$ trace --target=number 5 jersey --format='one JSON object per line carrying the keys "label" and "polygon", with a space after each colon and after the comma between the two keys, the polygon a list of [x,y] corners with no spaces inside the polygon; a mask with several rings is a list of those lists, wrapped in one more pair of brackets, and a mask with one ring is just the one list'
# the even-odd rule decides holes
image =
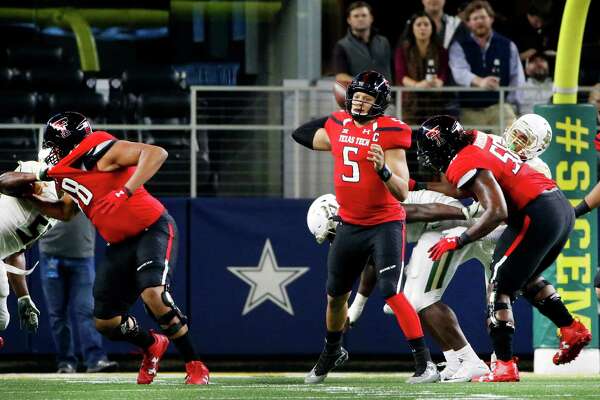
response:
{"label": "number 5 jersey", "polygon": [[374,170],[373,163],[367,160],[368,153],[371,144],[379,144],[385,150],[397,148],[408,149],[411,144],[411,131],[410,127],[397,119],[385,115],[376,118],[369,123],[360,127],[356,125],[350,115],[345,111],[339,111],[331,114],[325,125],[326,130],[332,147],[331,152],[334,159],[334,182],[336,198],[340,205],[339,214],[343,221],[354,225],[370,226],[392,221],[405,220],[405,212],[400,203],[390,192]]}
{"label": "number 5 jersey", "polygon": [[96,206],[99,200],[113,190],[122,189],[125,184],[136,170],[135,166],[126,167],[107,172],[99,171],[96,166],[97,161],[106,153],[118,139],[104,131],[97,131],[85,137],[77,147],[57,164],[48,171],[48,175],[56,181],[58,187],[70,195],[78,204],[81,209],[91,221],[103,238],[109,243],[117,243],[135,236],[158,220],[165,209],[161,203],[147,192],[143,186],[137,189],[125,203],[111,214],[103,214],[98,211]]}

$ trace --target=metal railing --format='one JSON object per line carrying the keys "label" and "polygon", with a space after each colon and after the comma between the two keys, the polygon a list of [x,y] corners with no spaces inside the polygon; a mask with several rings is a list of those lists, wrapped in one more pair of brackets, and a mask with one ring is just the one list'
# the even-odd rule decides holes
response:
{"label": "metal railing", "polygon": [[[158,175],[147,184],[153,193],[163,196],[229,196],[312,197],[333,190],[333,170],[330,154],[306,150],[291,140],[291,131],[307,120],[327,115],[339,108],[332,95],[332,81],[320,81],[314,86],[295,84],[275,87],[203,86],[190,87],[190,105],[189,124],[96,124],[93,129],[108,131],[120,138],[159,144],[169,150],[170,156]],[[428,116],[447,112],[462,118],[468,108],[461,106],[461,96],[486,92],[477,88],[449,87],[430,89],[393,87],[393,103],[387,113],[406,120],[414,129]],[[0,169],[5,170],[15,167],[11,163],[21,157],[34,157],[42,141],[44,124],[6,124],[0,124],[0,157]],[[470,117],[481,117],[481,123],[464,123],[465,128],[475,128],[500,134],[506,128],[509,95],[514,92],[537,94],[538,100],[544,97],[542,90],[547,90],[549,101],[552,89],[548,88],[500,88],[494,93],[498,100],[488,99],[495,111],[475,111]],[[409,167],[413,175],[425,174],[416,161],[414,154],[409,153]],[[581,87],[580,94],[589,93],[593,88]]]}

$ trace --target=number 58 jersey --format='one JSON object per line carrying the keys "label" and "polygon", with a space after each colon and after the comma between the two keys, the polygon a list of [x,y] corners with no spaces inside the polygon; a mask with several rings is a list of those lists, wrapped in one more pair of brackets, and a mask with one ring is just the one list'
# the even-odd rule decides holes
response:
{"label": "number 58 jersey", "polygon": [[334,182],[336,198],[340,205],[339,215],[344,222],[356,225],[370,226],[392,221],[405,220],[405,212],[400,203],[391,193],[375,171],[372,162],[367,160],[369,148],[373,144],[379,144],[385,150],[397,148],[408,149],[411,144],[411,129],[404,123],[388,116],[380,116],[364,126],[357,126],[347,111],[339,111],[331,114],[325,125],[326,130],[332,147],[331,152],[334,159]]}
{"label": "number 58 jersey", "polygon": [[552,180],[523,162],[518,155],[506,148],[501,142],[493,140],[491,136],[481,132],[474,132],[475,138],[473,144],[467,146],[458,152],[447,168],[446,175],[449,182],[460,188],[470,181],[476,174],[478,170],[489,170],[494,176],[504,194],[509,210],[520,210],[546,190],[557,188],[556,183]]}
{"label": "number 58 jersey", "polygon": [[[20,252],[33,243],[53,226],[56,220],[48,218],[40,214],[39,210],[31,203],[27,200],[4,195],[0,195],[0,261],[10,255]],[[54,183],[48,182],[36,183],[36,188],[41,190],[41,195],[56,201],[57,197]],[[25,162],[21,162],[16,171],[23,172],[35,173],[42,167],[41,163],[34,161],[29,161]]]}

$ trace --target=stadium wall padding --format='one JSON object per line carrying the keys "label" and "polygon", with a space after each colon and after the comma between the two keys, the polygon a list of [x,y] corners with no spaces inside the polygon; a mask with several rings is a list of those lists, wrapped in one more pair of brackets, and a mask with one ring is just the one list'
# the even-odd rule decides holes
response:
{"label": "stadium wall padding", "polygon": [[[163,201],[178,224],[179,240],[177,265],[174,272],[173,295],[180,307],[190,318],[190,327],[200,354],[219,357],[270,355],[297,356],[319,353],[323,347],[327,245],[317,245],[306,226],[306,214],[311,200],[214,198],[189,199],[169,198]],[[483,270],[480,264],[470,261],[459,269],[443,300],[455,310],[467,337],[477,352],[485,354],[492,352],[485,325],[485,303]],[[359,323],[346,336],[346,345],[353,354],[391,356],[410,352],[394,317],[382,313],[383,301],[375,289]],[[38,334],[26,335],[20,331],[14,294],[9,299],[11,322],[9,328],[1,334],[7,342],[1,352],[7,354],[30,353],[49,354],[54,352],[46,306],[40,286],[39,272],[35,271],[29,279],[30,292],[42,313]],[[516,354],[532,354],[532,319],[530,306],[520,298],[514,306],[517,320],[517,333],[514,338]],[[127,343],[113,343],[105,340],[105,348],[110,353],[135,353],[137,349]],[[142,326],[156,328],[138,300],[132,311]],[[104,242],[98,237],[96,263],[102,263]],[[37,259],[37,246],[28,252],[28,264],[32,265]],[[433,352],[439,353],[439,349],[429,339]],[[72,335],[77,336],[76,326]]]}

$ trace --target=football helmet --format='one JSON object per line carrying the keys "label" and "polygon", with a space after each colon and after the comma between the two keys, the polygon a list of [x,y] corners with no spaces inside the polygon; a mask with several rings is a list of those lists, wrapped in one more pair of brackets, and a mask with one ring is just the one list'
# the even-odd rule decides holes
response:
{"label": "football helmet", "polygon": [[310,232],[315,236],[316,240],[319,244],[323,243],[330,235],[334,236],[336,231],[337,223],[333,218],[337,215],[339,207],[336,197],[332,194],[326,194],[315,199],[309,208],[307,215],[307,224]]}
{"label": "football helmet", "polygon": [[47,122],[42,144],[42,149],[51,149],[45,160],[47,164],[54,165],[68,154],[88,135],[92,133],[91,125],[88,119],[83,115],[77,112],[67,111],[58,114],[54,116]]}
{"label": "football helmet", "polygon": [[469,132],[465,131],[460,123],[453,117],[446,115],[439,115],[426,120],[421,126],[417,134],[417,153],[419,160],[423,165],[428,166],[440,172],[445,172],[451,161],[460,150],[473,142],[474,136]]}
{"label": "football helmet", "polygon": [[552,140],[552,130],[547,120],[542,116],[535,114],[525,114],[518,118],[509,128],[505,130],[504,135],[507,147],[519,155],[524,162],[540,156],[548,147]]}
{"label": "football helmet", "polygon": [[[391,100],[391,88],[389,83],[381,73],[374,71],[365,71],[356,75],[348,86],[346,92],[345,109],[351,115],[353,119],[360,123],[365,122],[378,116],[383,115]],[[368,112],[364,114],[360,114],[352,113],[352,102],[353,97],[356,92],[362,92],[374,97],[375,99]]]}

